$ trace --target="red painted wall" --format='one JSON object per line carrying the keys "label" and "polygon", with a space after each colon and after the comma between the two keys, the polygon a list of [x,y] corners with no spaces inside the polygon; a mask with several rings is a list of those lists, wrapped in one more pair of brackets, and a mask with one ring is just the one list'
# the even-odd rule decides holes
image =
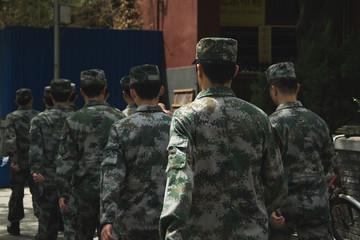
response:
{"label": "red painted wall", "polygon": [[163,30],[164,46],[164,68],[172,68],[190,66],[195,56],[195,47],[197,42],[198,28],[197,22],[198,16],[197,12],[198,8],[198,0],[165,0],[161,1],[155,0],[147,0],[142,2],[141,8],[143,21],[143,30]]}

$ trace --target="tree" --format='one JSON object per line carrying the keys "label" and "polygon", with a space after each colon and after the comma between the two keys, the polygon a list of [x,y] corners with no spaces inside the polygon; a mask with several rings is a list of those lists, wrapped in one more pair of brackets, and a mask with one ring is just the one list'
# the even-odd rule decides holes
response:
{"label": "tree", "polygon": [[[102,28],[125,29],[140,29],[142,24],[138,4],[136,0],[61,0],[58,2],[62,5],[67,5],[72,7],[72,16],[73,22],[69,26],[80,27],[93,27]],[[0,0],[0,29],[9,26],[49,27],[53,26],[53,16],[54,0]]]}

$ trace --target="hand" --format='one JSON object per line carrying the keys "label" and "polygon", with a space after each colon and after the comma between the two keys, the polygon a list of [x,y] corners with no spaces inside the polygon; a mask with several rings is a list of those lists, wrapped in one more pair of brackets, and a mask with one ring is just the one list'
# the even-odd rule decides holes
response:
{"label": "hand", "polygon": [[16,172],[20,171],[20,169],[17,163],[11,163],[10,168],[11,166],[12,170],[16,171]]}
{"label": "hand", "polygon": [[64,212],[67,212],[69,208],[68,207],[68,199],[67,199],[63,197],[59,199],[59,205],[60,209]]}
{"label": "hand", "polygon": [[277,216],[275,212],[272,212],[271,216],[270,217],[270,222],[276,227],[281,228],[285,226],[285,218],[282,216]]}
{"label": "hand", "polygon": [[44,182],[45,180],[42,174],[33,173],[32,175],[33,177],[33,181],[38,184]]}
{"label": "hand", "polygon": [[112,233],[111,235],[112,231],[112,226],[111,224],[107,224],[102,228],[101,235],[101,240],[115,240],[115,238],[113,238]]}

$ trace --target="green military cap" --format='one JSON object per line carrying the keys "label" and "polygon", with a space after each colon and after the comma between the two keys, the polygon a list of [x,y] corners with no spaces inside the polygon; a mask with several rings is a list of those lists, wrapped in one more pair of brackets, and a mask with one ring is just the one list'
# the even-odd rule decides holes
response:
{"label": "green military cap", "polygon": [[72,94],[76,94],[76,84],[75,83],[71,83],[71,92]]}
{"label": "green military cap", "polygon": [[50,93],[50,86],[45,86],[44,89],[43,96],[44,98],[48,98]]}
{"label": "green military cap", "polygon": [[86,70],[81,72],[80,77],[81,87],[92,86],[96,85],[97,86],[106,86],[107,84],[104,71],[101,69],[89,69],[91,70]]}
{"label": "green military cap", "polygon": [[235,39],[227,38],[203,38],[196,44],[196,55],[193,64],[197,63],[206,62],[225,62],[236,63],[237,55],[237,42]]}
{"label": "green military cap", "polygon": [[32,99],[32,93],[30,89],[28,88],[21,88],[16,91],[16,101],[26,101]]}
{"label": "green military cap", "polygon": [[265,86],[265,90],[270,84],[270,83],[274,81],[275,80],[281,79],[296,80],[295,70],[294,65],[292,62],[283,62],[275,64],[274,64],[269,67],[266,71],[265,73],[267,80],[267,85]]}
{"label": "green military cap", "polygon": [[134,84],[135,83],[145,82],[154,81],[160,81],[160,74],[157,65],[153,65],[145,64],[146,65],[142,65],[134,67],[130,69],[130,85]]}
{"label": "green military cap", "polygon": [[125,77],[121,78],[120,82],[122,90],[129,90],[130,88],[130,76],[123,76]]}
{"label": "green military cap", "polygon": [[50,87],[50,91],[52,94],[55,93],[71,93],[71,84],[70,80],[66,79],[58,78],[60,79],[53,79],[51,82]]}

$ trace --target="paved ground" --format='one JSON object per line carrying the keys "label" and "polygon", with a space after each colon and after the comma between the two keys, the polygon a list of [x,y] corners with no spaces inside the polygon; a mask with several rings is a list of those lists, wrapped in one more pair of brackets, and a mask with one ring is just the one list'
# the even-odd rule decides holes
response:
{"label": "paved ground", "polygon": [[[8,203],[11,192],[10,188],[0,188],[0,240],[11,240],[34,239],[37,231],[38,225],[37,218],[34,216],[33,211],[30,191],[27,187],[25,190],[24,205],[25,217],[20,223],[20,228],[21,236],[12,236],[7,233],[7,229],[6,227],[8,223],[7,217],[8,213]],[[60,231],[58,239],[63,239],[63,235]]]}

